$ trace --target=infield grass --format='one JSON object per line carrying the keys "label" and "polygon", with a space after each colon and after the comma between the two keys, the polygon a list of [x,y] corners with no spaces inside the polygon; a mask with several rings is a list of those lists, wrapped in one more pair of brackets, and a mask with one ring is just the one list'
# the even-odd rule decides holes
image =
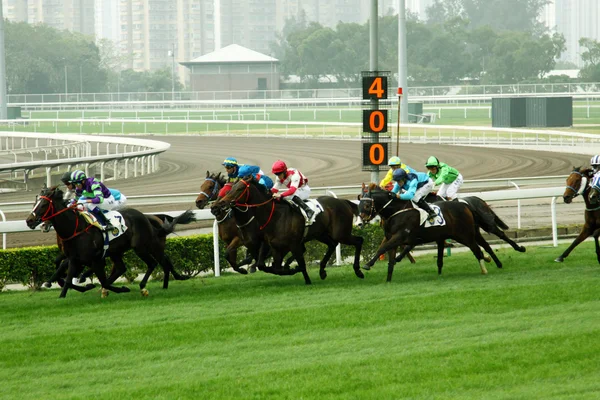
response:
{"label": "infield grass", "polygon": [[66,299],[58,299],[58,291],[0,293],[0,397],[13,399],[84,398],[120,399],[124,398],[309,399],[595,399],[600,397],[600,269],[590,243],[583,243],[562,265],[551,261],[565,248],[529,248],[525,254],[503,249],[497,253],[504,264],[502,271],[488,264],[489,275],[483,277],[471,253],[454,254],[445,260],[444,274],[438,278],[432,254],[419,257],[416,265],[398,264],[392,284],[385,283],[386,265],[380,262],[359,281],[350,267],[330,268],[328,280],[320,281],[315,267],[310,270],[313,286],[305,286],[301,276],[279,277],[264,274],[230,275],[172,283],[166,292],[151,282],[149,298],[143,298],[135,291],[101,300],[97,289],[82,295],[71,291]]}

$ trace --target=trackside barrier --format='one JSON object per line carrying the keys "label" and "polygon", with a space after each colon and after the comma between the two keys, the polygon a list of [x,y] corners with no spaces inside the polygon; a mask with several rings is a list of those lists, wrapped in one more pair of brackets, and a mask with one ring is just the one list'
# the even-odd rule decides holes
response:
{"label": "trackside barrier", "polygon": [[[556,205],[556,199],[564,194],[564,186],[562,187],[556,187],[538,188],[514,190],[504,190],[484,192],[461,193],[458,197],[476,196],[486,201],[493,201],[516,200],[542,198],[551,198],[551,216],[553,243],[555,247],[558,245],[557,230]],[[0,233],[28,232],[33,231],[26,224],[24,220],[12,221],[0,222]],[[218,227],[215,219],[213,226],[213,242],[215,253],[214,265],[215,267],[215,276],[220,276],[220,266],[218,256],[219,252],[218,235]],[[214,220],[214,216],[210,212],[210,210],[193,210],[197,220]],[[338,246],[336,253],[336,265],[340,265],[342,261]],[[176,216],[184,211],[173,211],[160,213]],[[331,196],[336,194],[330,191]],[[359,202],[355,199],[355,203]]]}

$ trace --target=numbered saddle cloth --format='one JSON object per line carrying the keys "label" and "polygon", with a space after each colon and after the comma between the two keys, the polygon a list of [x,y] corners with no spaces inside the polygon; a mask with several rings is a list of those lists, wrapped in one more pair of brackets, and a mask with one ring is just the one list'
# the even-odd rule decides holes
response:
{"label": "numbered saddle cloth", "polygon": [[[111,224],[115,229],[113,229],[108,232],[106,232],[108,241],[111,241],[116,238],[120,236],[128,229],[124,222],[122,215],[117,211],[109,211],[104,214],[106,218]],[[99,223],[97,219],[91,212],[85,210],[80,212],[89,223],[97,227],[102,230],[103,226]]]}
{"label": "numbered saddle cloth", "polygon": [[320,213],[324,210],[322,206],[317,200],[313,199],[307,199],[309,200],[304,200],[304,203],[310,207],[313,212],[313,216],[308,220],[304,210],[300,209],[302,213],[306,220],[306,226],[310,226],[315,220],[318,214]]}
{"label": "numbered saddle cloth", "polygon": [[429,206],[436,212],[436,217],[432,219],[428,219],[428,213],[423,210],[417,205],[413,203],[414,208],[419,211],[420,215],[420,225],[426,228],[430,227],[441,226],[445,226],[446,222],[442,212],[439,206],[432,204]]}

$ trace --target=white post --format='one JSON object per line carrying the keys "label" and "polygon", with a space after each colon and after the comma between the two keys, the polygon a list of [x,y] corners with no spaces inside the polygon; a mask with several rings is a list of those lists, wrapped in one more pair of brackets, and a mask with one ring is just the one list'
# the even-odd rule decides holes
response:
{"label": "white post", "polygon": [[[341,244],[338,244],[336,247],[336,265],[339,266],[340,266],[342,261],[341,250]],[[329,190],[326,191],[326,195],[328,194],[335,198],[337,198],[337,195],[333,192]]]}
{"label": "white post", "polygon": [[[520,229],[521,229],[521,203],[520,199],[518,200],[517,201],[517,228]],[[509,183],[515,186],[517,190],[520,190],[519,186],[515,183],[511,181],[509,181]]]}
{"label": "white post", "polygon": [[551,201],[551,208],[552,226],[553,246],[556,247],[558,246],[557,239],[557,228],[556,207],[556,203],[557,197],[553,197]]}
{"label": "white post", "polygon": [[213,239],[214,259],[214,263],[215,277],[219,277],[220,275],[220,267],[219,252],[219,248],[218,237],[219,239],[218,230],[218,223],[216,219],[215,220],[213,224]]}

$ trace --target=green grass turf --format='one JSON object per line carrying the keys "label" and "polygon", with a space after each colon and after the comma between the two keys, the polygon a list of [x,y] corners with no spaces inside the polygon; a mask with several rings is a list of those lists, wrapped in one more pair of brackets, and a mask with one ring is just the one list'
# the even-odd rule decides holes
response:
{"label": "green grass turf", "polygon": [[313,286],[305,286],[301,276],[277,277],[260,273],[245,276],[237,275],[173,282],[166,292],[151,282],[149,299],[134,292],[101,299],[97,289],[82,295],[71,291],[66,299],[58,299],[58,291],[0,293],[0,397],[9,399],[88,398],[349,399],[594,399],[600,397],[599,367],[600,363],[600,270],[591,243],[583,243],[562,265],[551,261],[566,248],[529,248],[525,254],[503,249],[497,252],[505,267],[501,271],[489,264],[489,275],[483,277],[471,253],[456,253],[445,259],[444,274],[438,278],[432,254],[419,257],[415,265],[403,263],[397,266],[392,284],[385,283],[386,265],[379,262],[361,281],[355,277],[350,267],[329,268],[329,277],[322,282],[315,267],[310,270]]}

